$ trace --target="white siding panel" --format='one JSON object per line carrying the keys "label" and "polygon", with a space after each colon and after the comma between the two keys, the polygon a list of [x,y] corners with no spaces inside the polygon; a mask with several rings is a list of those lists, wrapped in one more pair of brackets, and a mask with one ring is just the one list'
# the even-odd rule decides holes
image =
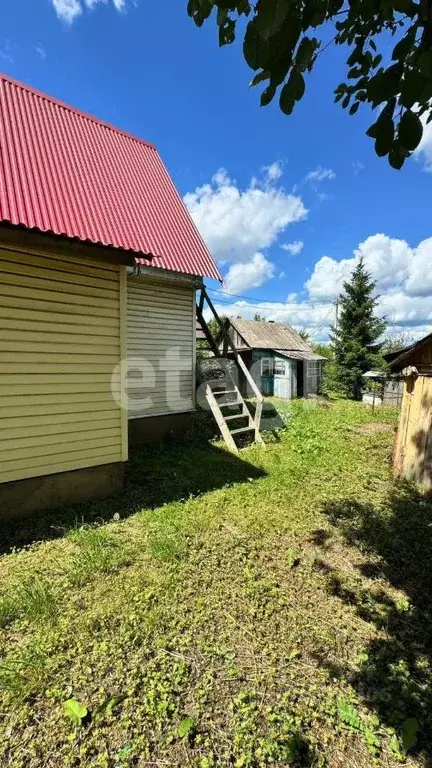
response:
{"label": "white siding panel", "polygon": [[127,336],[129,361],[138,361],[129,369],[128,382],[129,418],[166,414],[194,409],[194,375],[195,295],[195,289],[191,286],[178,283],[155,280],[142,276],[129,278],[127,286]]}
{"label": "white siding panel", "polygon": [[103,265],[81,257],[75,260],[49,255],[44,256],[0,249],[0,482],[6,482],[109,463],[123,461],[122,443],[124,436],[121,408],[112,395],[119,392],[120,381],[117,375],[112,392],[112,371],[121,359],[121,273],[124,268],[109,264]]}

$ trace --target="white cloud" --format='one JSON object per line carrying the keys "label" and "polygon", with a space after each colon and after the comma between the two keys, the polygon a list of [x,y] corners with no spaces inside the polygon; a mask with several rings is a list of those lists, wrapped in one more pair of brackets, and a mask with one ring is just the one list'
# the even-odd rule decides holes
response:
{"label": "white cloud", "polygon": [[423,163],[423,171],[432,172],[432,120],[428,125],[426,121],[429,114],[425,113],[421,118],[423,125],[423,135],[420,143],[414,153],[414,157]]}
{"label": "white cloud", "polygon": [[[98,4],[107,4],[109,0],[52,0],[52,3],[59,19],[71,25],[75,19],[83,13],[83,6],[91,10]],[[112,0],[113,5],[116,10],[120,12],[124,10],[126,5],[126,0]]]}
{"label": "white cloud", "polygon": [[[338,261],[330,256],[322,256],[316,263],[311,276],[305,284],[304,298],[293,292],[289,294],[285,302],[262,302],[258,305],[250,301],[237,301],[220,309],[225,314],[240,315],[251,319],[257,310],[269,319],[288,323],[298,329],[303,327],[313,334],[313,340],[325,340],[335,319],[334,300],[341,291],[343,282],[349,278],[360,254],[364,257],[366,267],[377,282],[378,301],[377,310],[379,315],[386,318],[389,325],[388,332],[395,336],[405,333],[416,339],[432,332],[432,271],[430,267],[432,260],[432,237],[422,241],[415,247],[410,246],[406,241],[378,233],[367,238],[355,249],[352,257]],[[240,264],[237,279],[241,280]]]}
{"label": "white cloud", "polygon": [[298,240],[293,242],[284,244],[281,245],[281,248],[293,256],[297,255],[302,252],[304,245],[304,241]]}
{"label": "white cloud", "polygon": [[377,234],[369,237],[357,247],[352,258],[339,261],[324,255],[315,265],[314,271],[305,285],[312,299],[327,300],[334,299],[342,288],[343,281],[348,279],[355,266],[357,257],[363,255],[366,267],[376,281],[378,291],[382,292],[395,287],[401,287],[405,294],[415,296],[432,296],[432,271],[430,267],[432,260],[432,238],[425,239],[415,248],[411,248],[406,241],[389,237],[383,234]]}
{"label": "white cloud", "polygon": [[365,169],[365,165],[361,162],[359,161],[355,161],[351,163],[351,166],[355,176],[357,176],[361,171]]}
{"label": "white cloud", "polygon": [[67,23],[71,24],[78,16],[82,14],[83,10],[81,4],[79,0],[52,0],[52,2],[58,18]]}
{"label": "white cloud", "polygon": [[228,175],[225,169],[220,169],[213,177],[211,183],[198,187],[194,192],[186,194],[184,200],[197,226],[214,257],[220,262],[249,262],[254,258],[256,253],[273,245],[290,224],[307,218],[307,211],[300,196],[287,193],[284,188],[267,183],[260,187],[256,178],[247,188],[241,189]]}
{"label": "white cloud", "polygon": [[258,252],[254,256],[248,263],[238,263],[231,265],[225,278],[224,283],[225,290],[230,294],[240,294],[250,289],[259,287],[265,282],[274,277],[275,272],[275,268],[273,264],[267,260],[263,254]]}
{"label": "white cloud", "polygon": [[286,302],[261,302],[257,304],[242,300],[236,301],[231,304],[215,304],[217,311],[221,314],[234,317],[239,316],[252,320],[257,311],[267,319],[288,324],[299,330],[304,328],[312,334],[313,341],[323,341],[327,339],[330,327],[335,322],[335,307],[331,304],[316,305],[296,300],[297,294],[293,293],[288,298]]}
{"label": "white cloud", "polygon": [[305,178],[305,181],[317,183],[326,180],[335,180],[336,176],[335,172],[329,168],[328,169],[318,166],[316,168],[308,173]]}
{"label": "white cloud", "polygon": [[281,161],[277,161],[268,166],[264,166],[263,170],[266,174],[268,182],[272,182],[277,181],[283,174],[283,165]]}
{"label": "white cloud", "polygon": [[46,51],[42,44],[38,44],[40,45],[35,46],[35,51],[41,59],[45,60],[46,58]]}

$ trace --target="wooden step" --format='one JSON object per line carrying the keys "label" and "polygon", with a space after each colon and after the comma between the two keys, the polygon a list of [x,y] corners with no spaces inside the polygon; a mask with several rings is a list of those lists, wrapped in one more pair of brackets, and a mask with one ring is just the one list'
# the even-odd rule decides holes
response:
{"label": "wooden step", "polygon": [[233,435],[247,432],[254,431],[255,431],[255,427],[253,426],[246,426],[248,427],[243,427],[238,429],[230,430],[232,436]]}
{"label": "wooden step", "polygon": [[229,415],[224,417],[225,421],[232,421],[238,419],[245,418],[249,418],[251,414],[247,413],[238,413],[240,414]]}
{"label": "wooden step", "polygon": [[212,389],[213,394],[216,396],[231,394],[235,394],[236,392],[236,390],[214,390]]}
{"label": "wooden step", "polygon": [[238,406],[243,405],[243,401],[241,400],[235,400],[233,401],[223,402],[219,402],[218,404],[219,408]]}

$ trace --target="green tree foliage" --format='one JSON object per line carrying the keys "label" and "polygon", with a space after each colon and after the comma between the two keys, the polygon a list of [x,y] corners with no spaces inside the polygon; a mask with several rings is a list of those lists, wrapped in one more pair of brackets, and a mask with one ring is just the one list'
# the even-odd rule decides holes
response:
{"label": "green tree foliage", "polygon": [[430,0],[294,0],[259,0],[255,3],[244,0],[189,0],[187,7],[189,15],[199,27],[215,10],[220,47],[235,42],[238,21],[243,17],[248,18],[243,41],[244,59],[256,74],[249,85],[265,84],[260,100],[261,106],[266,106],[278,95],[280,109],[289,116],[305,93],[307,75],[312,72],[319,56],[330,45],[342,45],[348,48],[346,81],[336,86],[335,99],[353,116],[362,104],[367,104],[376,110],[377,119],[366,132],[375,142],[377,156],[387,156],[391,167],[399,169],[420,143],[423,130],[421,116],[426,115],[428,123],[432,118],[432,13]]}
{"label": "green tree foliage", "polygon": [[338,378],[333,345],[316,342],[312,342],[311,346],[314,353],[324,358],[323,373],[320,385],[320,393],[327,395],[342,394],[341,386]]}
{"label": "green tree foliage", "polygon": [[355,399],[361,399],[361,391],[364,386],[363,374],[367,371],[381,366],[382,360],[380,352],[380,346],[376,343],[386,329],[386,322],[375,315],[377,300],[374,296],[376,284],[366,270],[361,257],[353,272],[350,280],[344,283],[344,289],[339,299],[340,311],[338,327],[332,329],[331,339],[333,344],[337,378],[345,394]]}
{"label": "green tree foliage", "polygon": [[307,343],[309,342],[309,334],[307,330],[305,329],[300,329],[298,332],[299,335],[302,339],[304,341]]}

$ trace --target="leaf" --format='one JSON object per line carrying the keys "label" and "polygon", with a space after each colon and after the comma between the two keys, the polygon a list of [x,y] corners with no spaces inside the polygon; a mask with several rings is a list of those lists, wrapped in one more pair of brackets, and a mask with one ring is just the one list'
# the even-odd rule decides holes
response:
{"label": "leaf", "polygon": [[197,26],[201,27],[206,19],[210,16],[213,8],[213,0],[189,0],[187,8],[188,15],[192,18]]}
{"label": "leaf", "polygon": [[178,729],[178,733],[180,738],[184,738],[188,736],[195,727],[195,721],[192,717],[188,717],[183,719],[180,724]]}
{"label": "leaf", "polygon": [[272,100],[273,99],[276,92],[276,88],[275,86],[270,84],[263,92],[261,95],[260,101],[260,105],[263,106],[267,106]]}
{"label": "leaf", "polygon": [[378,156],[382,157],[388,154],[391,148],[393,141],[394,133],[392,134],[388,131],[379,133],[375,141],[375,151]]}
{"label": "leaf", "polygon": [[291,114],[295,105],[295,102],[300,100],[304,94],[305,90],[305,82],[302,74],[298,70],[293,69],[287,82],[282,89],[279,102],[281,110],[287,115]]}
{"label": "leaf", "polygon": [[296,53],[295,62],[296,66],[299,70],[303,71],[309,68],[312,62],[313,55],[319,44],[318,40],[315,38],[304,37],[301,41]]}
{"label": "leaf", "polygon": [[415,150],[420,143],[423,133],[423,126],[418,115],[410,110],[407,110],[403,115],[400,121],[399,126],[398,136],[402,145],[408,150],[412,151]]}
{"label": "leaf", "polygon": [[134,748],[130,745],[126,745],[120,749],[115,756],[117,760],[121,760],[126,758],[132,753],[133,749]]}
{"label": "leaf", "polygon": [[413,8],[412,0],[392,0],[392,3],[395,10],[400,13],[409,15]]}
{"label": "leaf", "polygon": [[249,87],[252,87],[267,79],[269,79],[270,75],[271,74],[267,71],[265,70],[255,75],[249,84]]}
{"label": "leaf", "polygon": [[405,59],[406,57],[413,47],[417,30],[413,28],[397,43],[393,50],[392,57],[393,60],[398,60]]}
{"label": "leaf", "polygon": [[355,708],[347,702],[343,700],[339,700],[338,705],[338,710],[341,721],[351,729],[356,730],[361,730],[362,723],[360,718]]}
{"label": "leaf", "polygon": [[402,741],[403,747],[405,752],[408,752],[416,744],[417,740],[417,733],[419,729],[419,724],[417,718],[409,718],[404,721],[402,728]]}
{"label": "leaf", "polygon": [[348,72],[348,76],[347,74],[348,79],[355,79],[359,78],[362,74],[362,69],[358,67],[352,67]]}
{"label": "leaf", "polygon": [[417,70],[411,70],[406,73],[402,81],[399,99],[400,104],[408,108],[412,107],[415,103],[420,102],[421,104],[422,95],[424,87],[424,79],[419,74]]}
{"label": "leaf", "polygon": [[406,159],[403,154],[400,153],[397,148],[392,148],[389,153],[389,162],[390,166],[396,170],[400,170],[402,167]]}
{"label": "leaf", "polygon": [[354,115],[358,110],[360,103],[359,101],[355,101],[351,107],[349,111],[350,116],[351,115]]}
{"label": "leaf", "polygon": [[363,54],[361,46],[356,46],[348,58],[347,61],[348,66],[352,67],[356,63],[360,64],[363,57]]}
{"label": "leaf", "polygon": [[283,88],[281,92],[279,102],[280,108],[284,114],[289,115],[291,114],[293,110],[295,105],[295,101],[292,96],[287,83]]}
{"label": "leaf", "polygon": [[350,101],[350,96],[348,93],[344,98],[342,102],[342,106],[345,110],[349,105]]}
{"label": "leaf", "polygon": [[292,11],[291,5],[285,0],[259,0],[256,7],[257,14],[256,19],[257,26],[263,38],[267,39],[276,33],[284,24],[288,16]]}
{"label": "leaf", "polygon": [[303,75],[299,70],[296,69],[292,71],[292,79],[295,96],[296,101],[301,100],[305,92],[305,81]]}
{"label": "leaf", "polygon": [[268,53],[268,41],[263,39],[257,27],[256,18],[255,18],[247,24],[247,26],[243,46],[243,51],[246,62],[254,71],[260,68],[265,69],[267,68]]}
{"label": "leaf", "polygon": [[372,68],[377,68],[381,62],[383,57],[382,56],[381,54],[377,54],[379,55],[375,56],[372,62]]}
{"label": "leaf", "polygon": [[225,45],[232,44],[235,39],[235,22],[230,19],[226,19],[224,23],[219,26],[219,46],[222,47]]}
{"label": "leaf", "polygon": [[71,720],[74,725],[79,726],[81,725],[82,721],[88,714],[88,709],[78,701],[75,699],[68,699],[64,704],[64,711],[66,716]]}
{"label": "leaf", "polygon": [[368,97],[371,102],[376,105],[386,101],[400,92],[401,88],[401,78],[403,71],[403,65],[399,62],[385,69],[381,69],[371,78],[367,86]]}
{"label": "leaf", "polygon": [[419,57],[417,65],[422,75],[428,78],[432,76],[432,51],[423,51]]}

